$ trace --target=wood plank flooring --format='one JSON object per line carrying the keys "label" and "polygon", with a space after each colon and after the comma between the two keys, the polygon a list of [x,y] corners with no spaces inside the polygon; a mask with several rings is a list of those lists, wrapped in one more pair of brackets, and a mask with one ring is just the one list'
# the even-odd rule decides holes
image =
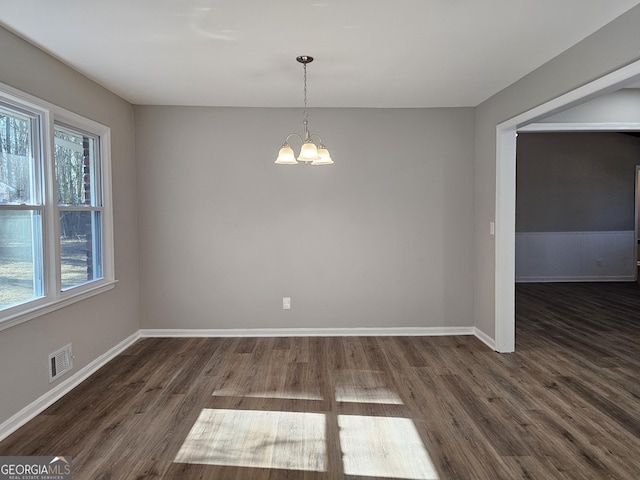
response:
{"label": "wood plank flooring", "polygon": [[161,479],[307,480],[332,479],[365,480],[412,479],[639,479],[640,471],[640,291],[637,284],[517,284],[517,353],[508,355],[494,353],[474,337],[213,338],[142,339],[32,421],[0,443],[0,455],[72,455],[75,480],[156,478]]}

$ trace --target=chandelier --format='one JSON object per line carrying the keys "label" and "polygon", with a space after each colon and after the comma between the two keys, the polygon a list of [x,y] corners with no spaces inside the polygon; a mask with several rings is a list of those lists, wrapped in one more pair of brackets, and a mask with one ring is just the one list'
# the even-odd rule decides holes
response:
{"label": "chandelier", "polygon": [[[328,151],[319,136],[311,133],[308,129],[307,96],[307,65],[313,61],[313,57],[309,56],[300,56],[295,59],[303,65],[304,75],[304,102],[303,125],[304,129],[303,136],[293,132],[287,136],[284,143],[281,148],[275,163],[285,165],[293,165],[303,161],[304,164],[319,165],[328,165],[334,163]],[[289,143],[290,137],[298,137],[302,144],[299,156],[296,159],[294,152]],[[317,147],[312,138],[316,136],[319,142]]]}

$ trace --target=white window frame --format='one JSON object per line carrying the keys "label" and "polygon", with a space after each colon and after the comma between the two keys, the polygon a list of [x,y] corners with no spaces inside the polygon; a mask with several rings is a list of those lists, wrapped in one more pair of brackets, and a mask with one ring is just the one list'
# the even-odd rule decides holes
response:
{"label": "white window frame", "polygon": [[[42,198],[43,286],[44,296],[33,300],[0,310],[0,331],[41,316],[114,288],[115,282],[112,197],[111,176],[111,135],[109,127],[23,92],[0,82],[0,99],[19,108],[26,109],[40,116],[40,131],[33,134],[39,136],[39,153],[41,157],[43,182],[41,194]],[[64,290],[61,289],[60,268],[59,212],[57,202],[55,180],[54,137],[54,127],[56,123],[86,131],[100,138],[99,146],[102,200],[103,204],[101,229],[102,277]]]}

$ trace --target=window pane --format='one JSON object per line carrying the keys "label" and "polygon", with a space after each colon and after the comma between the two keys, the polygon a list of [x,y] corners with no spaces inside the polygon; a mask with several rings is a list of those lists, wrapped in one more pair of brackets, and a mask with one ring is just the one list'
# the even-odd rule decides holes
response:
{"label": "window pane", "polygon": [[30,117],[0,105],[0,203],[6,204],[35,203],[34,174],[35,169],[32,142],[35,117]]}
{"label": "window pane", "polygon": [[100,211],[68,211],[60,210],[60,249],[61,271],[61,285],[64,290],[102,277],[101,242],[101,228]]}
{"label": "window pane", "polygon": [[41,239],[41,217],[39,211],[29,210],[0,210],[0,310],[42,296],[42,260]]}
{"label": "window pane", "polygon": [[96,138],[69,128],[56,125],[54,130],[55,146],[55,158],[57,197],[58,205],[88,205],[97,206],[96,177]]}

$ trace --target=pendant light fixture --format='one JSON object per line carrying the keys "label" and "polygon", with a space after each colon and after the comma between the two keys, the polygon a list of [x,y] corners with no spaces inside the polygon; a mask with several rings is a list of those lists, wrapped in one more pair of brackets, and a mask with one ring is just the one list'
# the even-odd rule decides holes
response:
{"label": "pendant light fixture", "polygon": [[[309,56],[300,56],[295,59],[303,65],[304,75],[304,104],[303,123],[304,131],[302,136],[296,133],[289,134],[281,148],[275,163],[283,165],[293,165],[303,161],[304,164],[319,165],[328,165],[334,163],[329,154],[320,137],[316,134],[312,134],[308,129],[307,96],[307,65],[313,61],[313,57]],[[296,159],[294,152],[289,143],[289,139],[294,136],[298,137],[302,144],[299,156]],[[317,137],[319,141],[318,146],[313,142],[312,137]]]}

